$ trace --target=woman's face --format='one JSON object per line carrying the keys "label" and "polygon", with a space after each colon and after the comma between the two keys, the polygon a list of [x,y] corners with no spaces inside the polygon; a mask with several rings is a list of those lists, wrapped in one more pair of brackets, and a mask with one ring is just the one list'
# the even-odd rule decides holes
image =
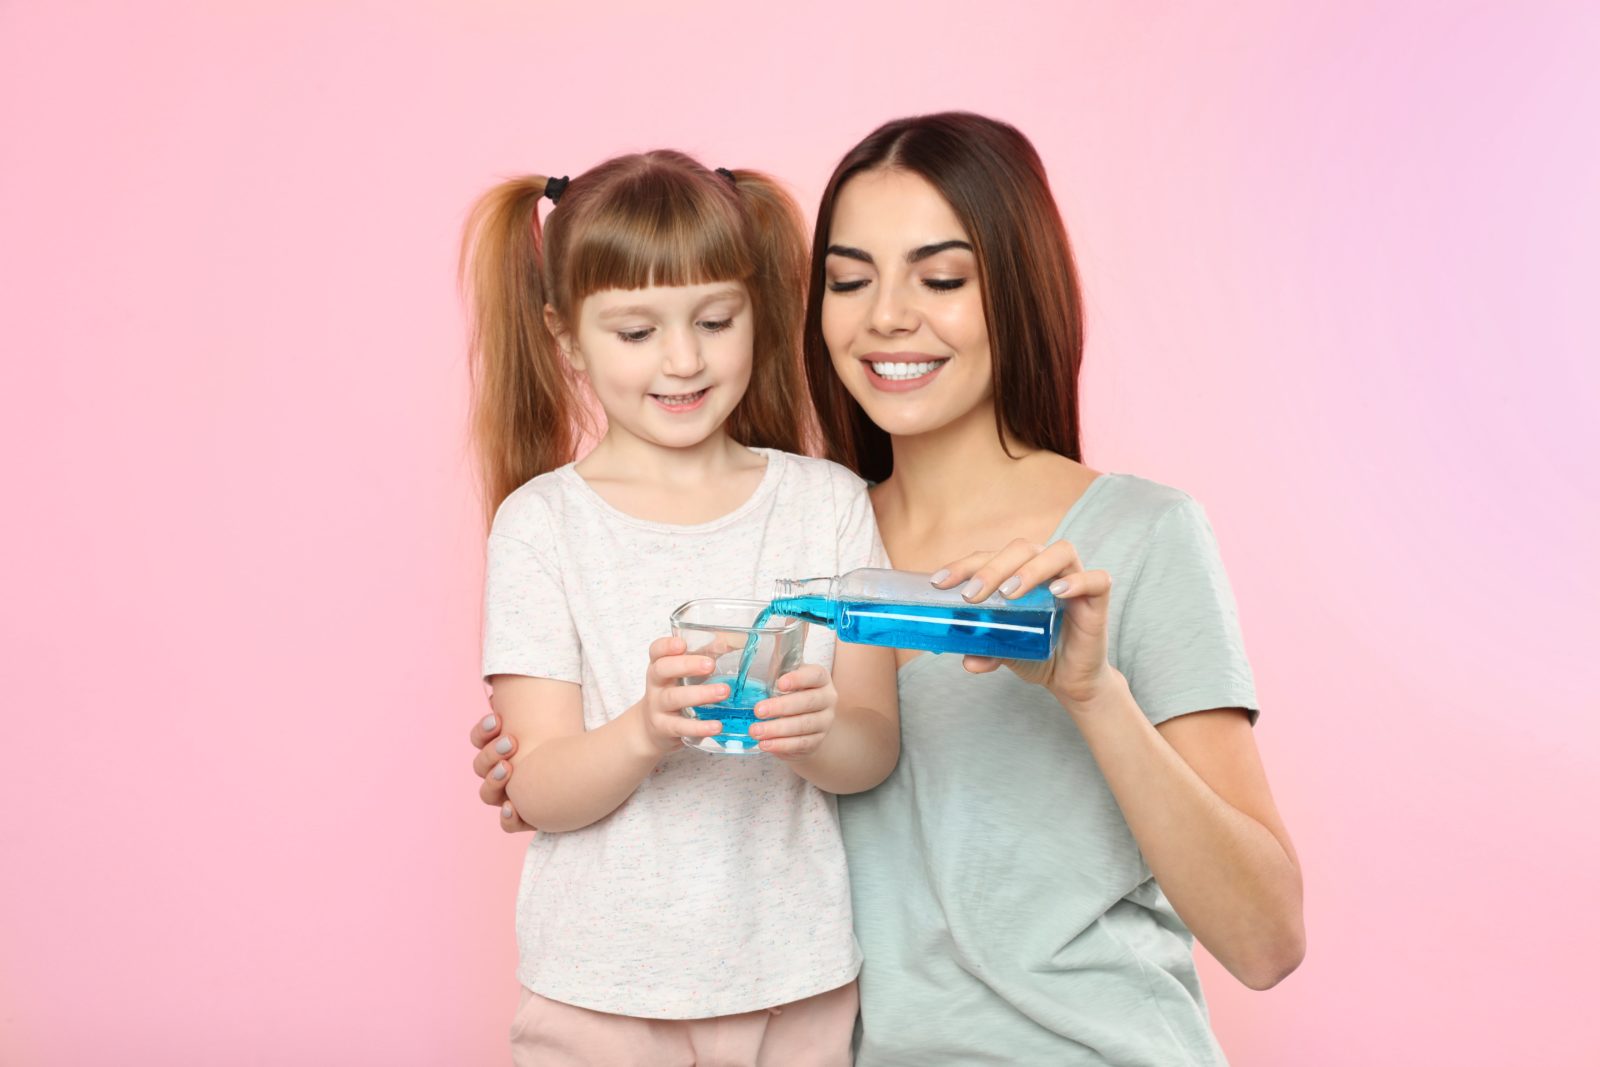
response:
{"label": "woman's face", "polygon": [[877,169],[853,176],[837,194],[826,254],[821,327],[836,373],[873,422],[891,435],[914,435],[936,430],[964,416],[992,396],[991,355],[975,256],[969,238],[946,199],[923,177],[895,169]]}

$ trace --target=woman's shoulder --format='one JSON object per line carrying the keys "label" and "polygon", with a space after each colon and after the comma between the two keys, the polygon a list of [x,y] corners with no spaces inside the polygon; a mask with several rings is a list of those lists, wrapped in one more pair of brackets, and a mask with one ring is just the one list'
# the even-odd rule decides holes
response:
{"label": "woman's shoulder", "polygon": [[1119,546],[1135,556],[1147,550],[1155,543],[1173,538],[1187,540],[1207,536],[1210,524],[1200,503],[1186,491],[1154,480],[1126,473],[1105,473],[1095,480],[1067,520],[1068,535],[1075,541],[1092,543],[1101,552],[1114,552]]}

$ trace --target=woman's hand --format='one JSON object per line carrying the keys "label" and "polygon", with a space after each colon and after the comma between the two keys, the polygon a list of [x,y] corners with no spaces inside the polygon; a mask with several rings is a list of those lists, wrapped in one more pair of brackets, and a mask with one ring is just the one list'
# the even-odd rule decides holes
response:
{"label": "woman's hand", "polygon": [[509,834],[535,829],[520,818],[512,804],[506,798],[506,788],[513,770],[510,758],[516,749],[515,738],[510,736],[500,737],[502,723],[499,716],[491,713],[474,724],[469,735],[470,741],[478,751],[473,762],[473,771],[483,780],[480,789],[480,797],[485,803],[499,808],[501,829]]}
{"label": "woman's hand", "polygon": [[750,735],[758,740],[760,749],[786,760],[803,758],[815,753],[834,723],[838,696],[829,671],[820,665],[806,664],[778,678],[775,689],[783,695],[768,697],[755,704],[754,713],[761,721],[750,726]]}
{"label": "woman's hand", "polygon": [[1058,643],[1049,661],[1002,660],[988,657],[966,656],[962,664],[971,673],[988,673],[1004,665],[1026,681],[1044,686],[1070,711],[1085,707],[1110,690],[1118,674],[1107,662],[1107,621],[1112,579],[1104,570],[1086,571],[1073,545],[1065,540],[1043,545],[1017,540],[998,552],[974,552],[934,575],[936,588],[949,589],[960,585],[963,597],[971,603],[980,603],[998,590],[1005,599],[1014,599],[1043,584],[1065,605]]}

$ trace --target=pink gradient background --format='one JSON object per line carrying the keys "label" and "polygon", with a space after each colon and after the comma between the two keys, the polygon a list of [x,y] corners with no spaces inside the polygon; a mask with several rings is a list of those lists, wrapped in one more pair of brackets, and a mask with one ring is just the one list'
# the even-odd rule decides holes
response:
{"label": "pink gradient background", "polygon": [[755,4],[12,3],[0,4],[0,442],[5,489],[0,830],[0,1064],[443,1064],[500,1062],[515,996],[512,908],[521,848],[476,800],[465,731],[483,706],[476,673],[481,536],[463,435],[464,377],[453,256],[466,205],[493,179],[526,170],[576,173],[617,151],[667,145],[784,175],[810,210],[836,158],[873,125],[900,114],[962,106],[1015,121],[1044,154],[1085,274],[1091,328],[1084,387],[1090,462],[1181,485],[1205,502],[1224,546],[1266,709],[1257,737],[1306,867],[1310,954],[1300,971],[1270,993],[1249,993],[1201,954],[1216,1028],[1235,1065],[1600,1063],[1591,957],[1600,946],[1595,575],[1600,248],[1600,13],[1587,4],[1078,5],[1048,13],[1000,2],[766,10]]}

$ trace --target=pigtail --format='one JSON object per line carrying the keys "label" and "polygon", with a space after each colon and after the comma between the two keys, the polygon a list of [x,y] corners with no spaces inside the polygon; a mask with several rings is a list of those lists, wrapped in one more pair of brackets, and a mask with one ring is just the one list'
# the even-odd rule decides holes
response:
{"label": "pigtail", "polygon": [[819,439],[806,388],[801,352],[801,332],[808,261],[806,228],[795,199],[772,178],[757,171],[734,171],[735,191],[749,227],[751,249],[756,271],[750,282],[755,312],[755,357],[751,385],[727,424],[731,435],[743,444],[814,454]]}
{"label": "pigtail", "polygon": [[474,205],[463,235],[459,273],[470,317],[471,427],[488,521],[512,490],[534,477],[572,461],[577,444],[579,408],[574,375],[544,323],[544,309],[549,300],[544,272],[543,236],[537,210],[548,180],[540,175],[509,180],[490,190]]}

